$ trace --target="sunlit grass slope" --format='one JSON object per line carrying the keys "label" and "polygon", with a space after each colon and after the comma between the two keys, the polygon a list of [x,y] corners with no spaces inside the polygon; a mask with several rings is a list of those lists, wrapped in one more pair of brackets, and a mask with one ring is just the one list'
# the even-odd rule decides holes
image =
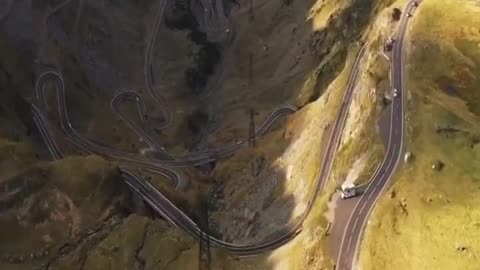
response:
{"label": "sunlit grass slope", "polygon": [[[406,59],[408,76],[407,87],[411,91],[408,106],[407,150],[412,151],[415,158],[409,163],[402,165],[387,196],[380,200],[367,227],[366,236],[360,255],[361,269],[479,269],[480,235],[480,154],[478,120],[480,109],[480,35],[480,6],[477,1],[427,0],[421,4],[411,29],[410,40]],[[440,171],[432,170],[432,163],[442,161],[446,166]]]}

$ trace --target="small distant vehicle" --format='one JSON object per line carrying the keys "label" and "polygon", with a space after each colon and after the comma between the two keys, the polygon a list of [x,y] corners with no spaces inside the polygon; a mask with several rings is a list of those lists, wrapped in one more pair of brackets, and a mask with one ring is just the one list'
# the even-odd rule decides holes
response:
{"label": "small distant vehicle", "polygon": [[384,49],[385,47],[385,51],[391,51],[393,47],[393,42],[394,44],[395,39],[391,37],[387,37],[389,38],[387,40]]}
{"label": "small distant vehicle", "polygon": [[394,88],[393,91],[393,96],[396,97],[398,96],[398,92],[396,88]]}
{"label": "small distant vehicle", "polygon": [[357,188],[353,183],[343,183],[341,187],[341,198],[343,199],[347,199],[355,196],[358,195]]}
{"label": "small distant vehicle", "polygon": [[412,14],[411,13],[407,13],[407,17],[412,17]]}
{"label": "small distant vehicle", "polygon": [[228,27],[226,30],[227,33],[231,31],[230,30]]}
{"label": "small distant vehicle", "polygon": [[419,4],[418,1],[415,1],[414,4],[415,7],[418,7]]}
{"label": "small distant vehicle", "polygon": [[385,51],[388,52],[392,50],[393,48],[393,44],[391,43],[387,43],[384,48]]}

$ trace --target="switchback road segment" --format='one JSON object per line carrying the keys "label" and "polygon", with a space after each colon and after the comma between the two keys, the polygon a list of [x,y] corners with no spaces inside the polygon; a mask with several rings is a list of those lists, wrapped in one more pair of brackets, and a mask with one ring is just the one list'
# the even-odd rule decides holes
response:
{"label": "switchback road segment", "polygon": [[183,211],[178,208],[164,196],[154,187],[145,180],[140,179],[134,174],[126,169],[122,169],[122,173],[127,184],[145,200],[152,208],[173,225],[187,232],[197,239],[203,239],[208,238],[213,245],[224,248],[236,256],[243,257],[256,255],[277,248],[291,240],[302,231],[303,223],[313,207],[316,198],[323,187],[329,173],[336,150],[338,146],[340,135],[343,131],[358,74],[358,68],[366,48],[362,46],[354,62],[348,84],[342,100],[342,104],[336,118],[330,138],[327,150],[324,155],[319,176],[315,182],[315,187],[308,202],[306,209],[293,226],[288,226],[273,235],[269,238],[257,244],[243,245],[228,243],[218,239],[202,231]]}
{"label": "switchback road segment", "polygon": [[[65,88],[63,78],[58,72],[52,71],[48,71],[41,74],[38,79],[36,85],[36,95],[39,103],[46,102],[44,92],[44,84],[49,80],[53,80],[56,84],[56,103],[61,127],[68,139],[74,143],[79,147],[91,153],[102,155],[106,155],[111,157],[154,166],[162,167],[165,169],[172,167],[187,167],[200,165],[220,159],[228,157],[239,151],[242,147],[246,146],[248,142],[240,141],[215,151],[211,151],[182,157],[176,157],[164,159],[149,159],[142,157],[138,157],[137,153],[132,153],[113,149],[82,135],[74,129],[72,124],[69,120],[65,94]],[[255,134],[258,137],[264,135],[266,132],[277,120],[286,115],[292,114],[296,111],[296,107],[289,105],[281,106],[270,114],[262,124],[256,129]],[[49,128],[46,119],[37,117],[38,122],[42,124],[45,130]],[[45,103],[42,107],[47,107]]]}
{"label": "switchback road segment", "polygon": [[[228,243],[211,236],[207,236],[188,216],[179,209],[149,183],[140,179],[126,169],[121,169],[128,185],[142,196],[144,200],[163,216],[166,220],[196,237],[201,236],[209,237],[212,244],[225,248],[232,253],[239,256],[250,256],[274,249],[293,239],[302,229],[303,223],[311,210],[319,193],[325,186],[346,120],[358,74],[358,66],[365,50],[363,46],[359,52],[354,63],[347,87],[329,139],[327,149],[324,154],[319,175],[315,181],[315,187],[307,204],[306,210],[298,219],[295,225],[286,227],[262,242],[257,244],[243,245]],[[42,74],[37,81],[37,95],[41,103],[43,98],[43,85],[48,77],[56,82],[56,103],[61,127],[67,138],[80,148],[92,153],[128,162],[133,162],[150,169],[159,171],[174,182],[179,182],[182,176],[171,167],[178,167],[193,166],[216,160],[230,155],[238,150],[236,145],[226,148],[218,153],[207,152],[202,154],[194,160],[190,157],[171,160],[165,160],[140,158],[133,154],[113,149],[83,136],[73,128],[69,119],[65,99],[65,88],[62,76],[58,72],[48,71]],[[146,52],[145,69],[146,83],[150,93],[159,104],[165,117],[165,126],[170,124],[172,117],[162,98],[156,95],[153,88],[151,61],[153,48],[156,38],[156,33],[161,22],[165,2],[161,2],[160,15],[157,19],[152,37]],[[256,136],[262,136],[275,120],[281,116],[292,112],[292,107],[287,105],[273,112],[255,131]],[[45,119],[37,117],[43,131],[47,129]],[[241,142],[238,147],[246,142]],[[48,135],[48,131],[43,133]]]}
{"label": "switchback road segment", "polygon": [[[224,242],[211,236],[206,236],[190,218],[172,203],[156,189],[147,182],[140,179],[127,171],[123,170],[123,174],[128,184],[143,197],[145,201],[149,204],[167,220],[176,226],[187,231],[196,237],[201,236],[210,237],[212,244],[225,248],[230,252],[239,256],[250,256],[274,249],[293,239],[301,230],[305,219],[312,208],[316,198],[329,171],[335,150],[338,146],[338,139],[343,129],[358,72],[358,66],[365,50],[363,47],[358,54],[352,69],[351,75],[333,129],[328,147],[323,160],[321,172],[316,182],[316,187],[312,193],[306,210],[295,226],[283,229],[270,239],[258,244],[250,245],[238,245]],[[56,81],[57,106],[62,128],[68,139],[84,150],[97,154],[125,161],[134,162],[150,169],[158,170],[173,181],[178,182],[181,177],[176,171],[165,165],[165,161],[155,161],[138,158],[131,154],[112,149],[82,136],[73,128],[68,117],[65,99],[65,89],[62,76],[58,72],[48,71],[40,76],[37,82],[37,95],[39,102],[43,101],[43,85],[48,78]],[[291,112],[292,107],[286,106],[271,114],[264,123],[256,131],[256,135],[263,135],[274,120],[287,111]]]}

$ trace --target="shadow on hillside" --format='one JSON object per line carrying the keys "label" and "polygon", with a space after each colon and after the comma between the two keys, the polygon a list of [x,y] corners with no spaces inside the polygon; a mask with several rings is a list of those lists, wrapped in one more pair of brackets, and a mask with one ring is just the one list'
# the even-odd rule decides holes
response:
{"label": "shadow on hillside", "polygon": [[[200,199],[186,200],[181,206],[202,226],[221,238],[235,243],[250,244],[265,242],[276,237],[295,224],[295,218],[302,215],[310,194],[310,179],[291,179],[292,169],[287,164],[277,165],[295,149],[296,140],[308,125],[298,113],[284,124],[275,124],[265,136],[257,140],[257,146],[242,151],[228,160],[216,163],[211,174],[204,177],[216,182],[212,198],[208,204]],[[113,91],[131,84],[143,84],[143,56],[144,31],[141,18],[149,6],[131,10],[136,19],[129,18],[136,23],[131,27],[142,31],[113,31],[114,25],[122,25],[113,18],[107,19],[98,6],[87,0],[88,8],[84,9],[69,5],[58,13],[47,30],[53,32],[49,39],[49,50],[53,51],[51,59],[41,59],[57,64],[64,74],[67,82],[67,104],[72,114],[72,123],[83,131],[103,141],[117,143],[125,149],[136,150],[138,138],[130,131],[124,132],[125,126],[115,124],[108,104]],[[305,16],[312,4],[299,1],[282,1],[265,7],[276,9],[267,16],[254,16],[269,23],[269,28],[262,29],[275,35],[276,26],[272,26],[270,22],[289,20],[302,35],[297,38],[310,44],[309,49],[300,49],[309,64],[291,73],[277,74],[271,64],[262,66],[268,71],[264,76],[255,76],[257,82],[281,80],[270,89],[242,97],[245,104],[260,104],[259,99],[275,100],[257,108],[261,115],[257,122],[281,102],[296,100],[295,95],[305,79],[325,57],[337,42],[341,42],[341,48],[330,63],[316,71],[317,82],[308,101],[312,102],[323,96],[326,88],[343,67],[348,45],[357,38],[368,17],[351,15],[358,7],[360,13],[371,10],[373,3],[359,1],[332,17],[325,30],[311,31],[310,21],[305,22]],[[218,255],[222,251],[214,251],[212,266],[225,269],[236,268],[243,269],[242,265],[251,266],[255,269],[271,269],[275,267],[273,260],[266,255],[251,259],[234,259]],[[200,88],[206,85],[205,79],[197,76],[211,76],[215,65],[204,59],[210,48],[199,53],[194,71],[186,72],[191,82],[200,85],[187,85],[196,96]],[[207,116],[194,117],[184,120],[190,133],[198,135],[205,124]],[[245,137],[248,123],[241,124],[244,128],[238,128],[239,124],[235,122],[238,132],[227,130],[228,135],[219,136],[223,141],[226,136],[234,137],[240,134]],[[250,15],[246,12],[237,14],[229,13],[241,22]],[[196,98],[185,97],[188,101],[183,106],[187,109]],[[186,173],[196,178],[201,174],[193,169]],[[292,47],[286,45],[279,54],[286,55]],[[127,76],[133,65],[141,67],[132,72],[131,79]],[[132,42],[115,43],[120,36]],[[175,192],[169,187],[168,197],[176,197]],[[264,5],[259,5],[258,13],[266,12]],[[289,14],[293,10],[304,10],[298,14]],[[133,56],[124,55],[125,50],[133,52]],[[342,31],[345,24],[354,28]],[[183,93],[174,93],[176,97],[183,97]],[[245,50],[249,48],[237,47],[236,51]],[[92,21],[80,18],[92,16]],[[280,57],[272,63],[282,62]],[[237,33],[239,41],[243,33]],[[190,210],[199,207],[202,211]],[[193,144],[184,148],[195,148]],[[82,46],[76,42],[85,42]],[[278,28],[285,27],[279,23]],[[179,141],[175,138],[170,141]]]}
{"label": "shadow on hillside", "polygon": [[[255,196],[248,192],[241,189],[226,192],[220,197],[227,201],[234,201],[237,206],[235,210],[223,216],[223,220],[234,225],[230,229],[231,239],[238,239],[253,243],[253,239],[267,239],[275,236],[275,228],[279,228],[279,225],[288,225],[285,221],[290,220],[297,215],[302,202],[291,195],[283,196],[277,194],[288,194],[287,188],[288,184],[287,174],[285,170],[278,169],[273,173],[277,179],[275,191],[270,194],[273,198],[273,203],[254,212],[250,209],[248,203]],[[327,87],[340,72],[344,65],[348,46],[359,39],[370,17],[366,15],[374,13],[375,1],[356,2],[330,17],[324,29],[311,31],[307,34],[312,38],[315,45],[311,48],[311,56],[319,57],[317,64],[327,57],[324,48],[328,48],[327,52],[333,48],[336,43],[340,42],[341,48],[328,64],[316,70],[317,82],[309,99],[311,103],[322,96]],[[276,147],[274,151],[267,150],[270,154],[267,159],[270,164],[279,157],[284,155],[294,146],[296,141],[289,138],[279,143],[274,134],[263,139],[267,145],[269,140],[274,140]],[[277,258],[270,258],[260,257],[249,261],[261,269],[272,269],[276,267]],[[263,182],[270,180],[260,173],[258,178],[254,182],[258,190],[252,193],[262,193]],[[262,216],[267,216],[274,211],[282,211],[276,214],[276,220],[271,219],[270,224],[259,221]],[[289,2],[290,8],[302,8],[303,3],[295,2]],[[256,163],[259,156],[252,156],[247,164],[251,166]],[[283,204],[283,208],[275,208],[275,203]],[[312,6],[304,6],[306,14]],[[278,13],[287,7],[281,4]],[[265,230],[265,234],[258,233],[256,229]],[[248,169],[243,168],[241,172],[249,173]],[[305,128],[308,124],[300,124],[299,127]],[[295,133],[303,133],[303,130],[296,130]],[[236,192],[241,194],[236,201]],[[241,201],[240,197],[247,198],[247,201]],[[268,21],[276,18],[264,18]],[[314,69],[315,65],[313,65],[308,72]],[[242,182],[241,186],[250,184]],[[354,13],[362,15],[355,17]],[[319,157],[318,164],[322,162]],[[304,254],[306,259],[309,254]],[[228,231],[228,227],[222,231]],[[285,55],[289,54],[287,49]],[[311,255],[317,254],[313,251]]]}

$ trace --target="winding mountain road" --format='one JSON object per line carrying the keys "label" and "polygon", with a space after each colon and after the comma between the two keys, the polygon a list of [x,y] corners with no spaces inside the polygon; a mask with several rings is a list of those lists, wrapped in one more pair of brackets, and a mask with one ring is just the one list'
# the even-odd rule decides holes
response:
{"label": "winding mountain road", "polygon": [[[316,181],[316,185],[305,211],[294,226],[286,227],[261,243],[249,245],[239,245],[225,242],[205,233],[181,210],[171,202],[159,191],[146,181],[142,180],[126,169],[121,170],[127,184],[134,190],[141,195],[144,200],[163,217],[175,226],[183,229],[198,239],[208,237],[213,245],[221,247],[238,256],[250,256],[274,249],[284,244],[294,238],[301,231],[304,221],[313,207],[314,203],[328,176],[348,112],[358,74],[358,67],[365,50],[363,46],[359,52],[354,63],[347,87],[337,116],[321,166],[321,172]],[[216,160],[231,155],[240,149],[247,142],[242,142],[226,147],[217,153],[203,153],[198,157],[174,160],[162,160],[139,157],[133,153],[129,153],[113,149],[83,136],[74,129],[69,119],[66,105],[64,81],[61,75],[54,71],[47,71],[40,75],[36,84],[36,94],[39,102],[46,102],[44,92],[44,85],[50,78],[56,82],[57,106],[61,127],[66,137],[78,147],[88,152],[124,161],[137,163],[145,168],[161,173],[175,183],[182,183],[182,177],[172,166],[180,167],[197,165]],[[262,136],[277,119],[284,115],[294,112],[297,108],[287,105],[281,107],[270,114],[267,118],[256,130],[256,136]],[[48,124],[44,118],[40,118],[37,122],[45,129]],[[45,140],[50,142],[54,139],[45,138]],[[41,132],[45,136],[50,136],[45,132]],[[144,107],[139,105],[140,109]]]}
{"label": "winding mountain road", "polygon": [[32,110],[33,118],[34,122],[37,127],[44,142],[50,154],[54,160],[58,160],[63,158],[63,154],[55,140],[52,129],[48,122],[45,118],[41,110],[36,107],[33,103],[32,105]]}
{"label": "winding mountain road", "polygon": [[230,34],[232,29],[231,28],[231,24],[228,18],[225,14],[224,4],[224,0],[200,0],[199,2],[203,12],[203,23],[205,30],[210,37],[215,36],[224,36],[225,33]]}
{"label": "winding mountain road", "polygon": [[277,248],[291,240],[301,232],[305,220],[312,208],[319,193],[325,185],[325,182],[328,177],[336,150],[338,148],[339,140],[344,128],[349,106],[352,100],[354,90],[358,75],[358,68],[365,51],[365,47],[362,47],[359,51],[352,67],[352,71],[342,100],[342,104],[336,118],[326,151],[325,152],[321,166],[321,171],[315,183],[315,187],[311,194],[305,211],[294,225],[288,226],[272,235],[260,243],[247,245],[241,245],[225,242],[203,232],[182,210],[178,208],[147,181],[141,179],[123,167],[121,170],[127,184],[143,198],[152,208],[173,225],[184,230],[197,239],[204,239],[208,238],[211,244],[220,247],[224,248],[234,255],[241,257],[251,256]]}
{"label": "winding mountain road", "polygon": [[392,98],[390,121],[390,128],[387,148],[385,158],[377,169],[372,177],[366,190],[356,204],[350,216],[344,231],[336,266],[338,270],[349,270],[354,269],[358,254],[358,250],[363,232],[370,213],[377,200],[382,194],[401,159],[403,151],[403,146],[405,114],[404,110],[405,102],[404,63],[404,47],[405,37],[409,21],[411,17],[407,16],[408,13],[413,14],[416,7],[420,2],[420,0],[410,0],[405,7],[398,26],[392,52],[391,60],[392,78],[392,88],[397,90],[400,96]]}
{"label": "winding mountain road", "polygon": [[[347,86],[329,138],[327,148],[323,155],[320,172],[315,182],[315,187],[310,195],[305,212],[298,219],[294,225],[288,226],[272,235],[260,243],[241,245],[223,241],[205,233],[188,215],[178,208],[159,191],[148,182],[140,178],[125,168],[121,168],[121,172],[127,184],[164,218],[175,226],[188,232],[197,239],[208,238],[212,245],[224,248],[238,256],[250,256],[274,249],[286,243],[295,237],[302,229],[303,223],[310,212],[318,195],[325,187],[345,124],[359,72],[359,65],[365,52],[365,47],[361,47],[359,51],[353,65]],[[65,87],[62,75],[54,71],[46,71],[39,76],[36,83],[36,90],[37,101],[47,106],[44,91],[44,84],[49,80],[53,80],[56,84],[56,105],[62,131],[68,139],[78,147],[91,153],[127,162],[132,162],[140,165],[144,168],[162,174],[177,184],[183,181],[183,177],[174,167],[196,166],[230,156],[245,146],[247,142],[241,141],[214,151],[198,153],[183,157],[172,156],[167,159],[156,159],[140,157],[135,153],[130,153],[114,149],[82,135],[73,128],[68,116],[65,93]],[[172,122],[173,116],[166,104],[165,100],[155,92],[153,87],[152,66],[153,49],[164,12],[165,0],[161,3],[158,16],[151,39],[146,49],[144,70],[146,83],[148,91],[152,97],[159,105],[165,119],[162,129]],[[145,106],[140,96],[131,93],[123,92],[115,96],[111,104],[114,111],[118,112],[119,117],[138,135],[153,146],[160,147],[143,129],[120,112],[120,104],[125,98],[132,97],[136,99],[142,123],[144,119]],[[38,107],[32,106],[35,121],[53,157],[57,159],[63,155],[55,142],[48,121]],[[255,136],[262,136],[275,121],[284,115],[288,115],[296,111],[295,106],[285,105],[280,107],[269,115],[266,119],[255,131]],[[393,105],[403,116],[403,100],[399,106],[397,100]],[[401,122],[401,134],[403,134],[403,122]]]}
{"label": "winding mountain road", "polygon": [[163,116],[164,123],[158,128],[163,129],[169,126],[173,120],[173,115],[169,108],[165,99],[155,91],[154,87],[153,76],[153,67],[152,62],[154,55],[154,50],[156,42],[158,37],[158,33],[164,17],[166,2],[168,0],[160,0],[160,4],[156,18],[153,30],[151,34],[150,42],[147,44],[145,53],[144,68],[145,84],[148,92],[154,101],[158,104]]}
{"label": "winding mountain road", "polygon": [[[147,163],[153,166],[158,166],[167,169],[167,167],[187,167],[200,165],[231,156],[249,143],[245,141],[239,141],[216,151],[212,151],[181,157],[174,157],[165,159],[137,157],[137,154],[113,149],[82,135],[74,129],[69,119],[66,102],[64,81],[62,76],[58,72],[52,71],[48,71],[41,74],[36,83],[37,87],[36,94],[37,92],[38,102],[45,102],[44,96],[44,84],[49,80],[54,80],[56,83],[56,92],[57,96],[56,101],[61,127],[68,139],[73,142],[79,147],[91,153],[102,155],[143,164]],[[255,133],[256,137],[264,135],[269,128],[279,119],[296,111],[296,107],[290,105],[281,106],[270,114],[262,124],[256,129]],[[49,129],[45,117],[37,117],[37,122],[43,125],[45,130]],[[142,136],[146,136],[142,139],[150,140],[148,136],[143,132],[137,131]],[[115,107],[118,102],[113,102],[113,106]],[[117,97],[113,100],[120,100]],[[46,103],[42,105],[46,108]],[[34,113],[37,112],[32,109]],[[35,107],[33,108],[39,110]]]}
{"label": "winding mountain road", "polygon": [[[143,127],[148,127],[147,118],[146,105],[142,97],[137,92],[133,91],[126,90],[121,92],[115,96],[111,101],[111,109],[122,121],[151,147],[156,151],[160,153],[167,153],[162,145],[159,144],[157,138],[154,138],[155,134],[151,129],[147,133]],[[139,117],[142,127],[138,125],[135,121],[131,120],[126,114],[124,114],[120,108],[120,104],[124,101],[134,99],[137,105]]]}

